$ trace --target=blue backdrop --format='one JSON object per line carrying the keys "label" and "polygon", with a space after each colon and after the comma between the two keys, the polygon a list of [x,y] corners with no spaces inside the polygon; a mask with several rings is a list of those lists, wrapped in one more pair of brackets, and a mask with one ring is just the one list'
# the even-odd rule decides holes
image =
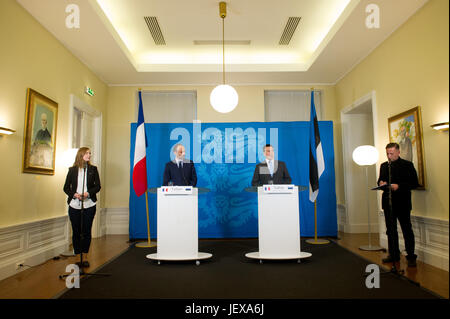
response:
{"label": "blue backdrop", "polygon": [[[194,159],[198,180],[197,187],[207,187],[212,191],[198,196],[199,238],[258,238],[257,205],[257,194],[245,192],[244,188],[251,186],[251,181],[256,163],[263,161],[262,146],[268,143],[273,144],[277,158],[284,161],[295,185],[309,186],[309,122],[248,122],[244,123],[203,123],[199,124],[185,123],[145,124],[147,140],[147,175],[149,188],[161,186],[165,164],[172,155],[171,148],[180,141],[186,148],[186,158]],[[325,162],[325,170],[320,179],[319,194],[317,200],[318,236],[337,236],[337,227],[333,137],[333,127],[331,121],[320,121],[319,126]],[[130,239],[147,238],[147,225],[145,201],[145,194],[138,198],[134,192],[132,185],[132,175],[136,129],[136,123],[131,123],[130,162],[129,233]],[[310,237],[314,236],[314,204],[309,201],[309,189],[299,193],[300,221],[301,236]],[[156,239],[157,229],[157,195],[148,193],[151,237]],[[250,135],[239,134],[243,132]]]}

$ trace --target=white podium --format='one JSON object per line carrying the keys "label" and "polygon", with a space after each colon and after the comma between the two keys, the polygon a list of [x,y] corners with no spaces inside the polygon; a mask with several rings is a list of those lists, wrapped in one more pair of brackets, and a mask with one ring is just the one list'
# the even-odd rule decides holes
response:
{"label": "white podium", "polygon": [[299,215],[298,186],[292,185],[264,185],[257,188],[258,196],[258,221],[259,251],[248,253],[244,256],[254,259],[259,259],[261,264],[264,259],[284,260],[297,259],[301,263],[301,259],[310,257],[312,253],[301,252],[300,241],[300,230]]}
{"label": "white podium", "polygon": [[147,255],[147,259],[157,260],[159,265],[161,261],[177,261],[196,260],[196,264],[199,265],[201,260],[211,258],[213,254],[198,252],[198,189],[191,186],[165,186],[157,189],[157,253]]}

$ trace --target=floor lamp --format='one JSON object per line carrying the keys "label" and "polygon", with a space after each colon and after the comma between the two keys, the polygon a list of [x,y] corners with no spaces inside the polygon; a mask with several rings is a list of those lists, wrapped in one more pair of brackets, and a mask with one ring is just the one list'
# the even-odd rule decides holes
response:
{"label": "floor lamp", "polygon": [[368,173],[368,167],[375,164],[379,160],[379,155],[378,151],[375,147],[368,145],[364,145],[356,148],[353,152],[352,156],[355,163],[365,168],[366,182],[367,205],[368,221],[368,226],[369,244],[367,245],[360,246],[359,249],[369,251],[376,251],[383,250],[383,248],[379,246],[373,246],[371,243],[370,213],[369,196]]}

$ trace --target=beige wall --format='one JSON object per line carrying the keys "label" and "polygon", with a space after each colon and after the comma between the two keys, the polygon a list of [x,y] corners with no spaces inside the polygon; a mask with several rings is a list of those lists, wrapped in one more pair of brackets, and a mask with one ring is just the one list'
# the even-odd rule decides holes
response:
{"label": "beige wall", "polygon": [[[0,138],[1,163],[0,168],[0,227],[29,222],[67,214],[65,201],[66,197],[62,190],[67,170],[61,163],[61,158],[68,145],[69,110],[70,94],[75,94],[88,104],[102,112],[105,120],[105,111],[107,86],[65,48],[15,1],[0,1],[0,118],[0,126],[4,126],[17,130],[14,135]],[[22,173],[22,155],[24,131],[26,96],[27,88],[31,88],[50,98],[58,103],[58,113],[55,175],[51,176]],[[85,86],[93,88],[97,94],[92,98],[82,94]]]}
{"label": "beige wall", "polygon": [[[431,0],[413,16],[336,85],[336,103],[339,111],[372,91],[376,91],[376,134],[375,139],[378,143],[377,147],[382,157],[379,164],[385,159],[384,146],[388,143],[389,137],[387,127],[388,118],[419,105],[422,113],[424,147],[425,151],[426,191],[413,191],[413,214],[449,220],[449,144],[448,133],[436,132],[429,125],[449,120],[449,0]],[[344,186],[338,185],[339,190]]]}
{"label": "beige wall", "polygon": [[[108,95],[107,148],[107,158],[105,183],[106,207],[128,207],[129,193],[129,176],[130,162],[129,158],[130,142],[130,122],[136,122],[136,93],[139,87],[109,87]],[[142,91],[159,90],[167,91],[192,90],[197,91],[197,118],[203,122],[239,122],[264,121],[264,90],[309,90],[311,86],[234,86],[239,96],[239,103],[235,110],[227,114],[218,113],[210,106],[209,97],[214,86],[171,86],[169,87],[141,87]],[[315,90],[322,90],[322,102],[324,106],[323,119],[336,122],[338,118],[335,103],[335,91],[334,86],[316,86]],[[340,130],[335,128],[335,144],[340,142]]]}
{"label": "beige wall", "polygon": [[[17,134],[7,137],[0,137],[0,150],[2,157],[0,172],[0,227],[53,217],[66,214],[65,197],[62,191],[66,170],[59,159],[68,147],[69,104],[70,94],[75,94],[103,114],[103,148],[101,171],[102,188],[101,197],[101,207],[128,207],[129,178],[130,123],[136,121],[135,98],[138,87],[108,87],[14,1],[0,1],[0,91],[0,125],[15,129]],[[384,153],[384,145],[388,141],[387,118],[417,105],[422,106],[427,185],[427,191],[416,191],[413,196],[414,214],[448,219],[448,133],[435,132],[429,127],[433,122],[448,121],[448,0],[431,0],[426,5],[347,75],[334,86],[315,86],[323,92],[324,120],[334,121],[336,189],[338,203],[344,203],[340,113],[342,109],[374,90],[377,98],[377,137],[379,151]],[[21,171],[26,93],[29,86],[59,103],[56,163],[55,176],[24,174]],[[142,90],[197,90],[197,116],[204,122],[231,122],[264,121],[264,89],[309,89],[311,86],[236,86],[240,99],[238,107],[227,115],[216,113],[209,104],[209,95],[213,86],[170,86],[166,87],[142,87]],[[84,86],[91,86],[97,95],[91,98],[83,94]]]}

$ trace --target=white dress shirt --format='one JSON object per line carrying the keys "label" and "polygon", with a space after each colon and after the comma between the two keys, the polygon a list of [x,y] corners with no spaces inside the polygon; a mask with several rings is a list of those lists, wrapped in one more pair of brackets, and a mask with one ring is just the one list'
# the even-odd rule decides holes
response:
{"label": "white dress shirt", "polygon": [[271,175],[272,176],[273,176],[274,170],[274,162],[273,158],[272,160],[270,160],[266,158],[266,162],[270,173]]}
{"label": "white dress shirt", "polygon": [[[83,193],[83,188],[85,193],[86,191],[87,193],[87,169],[85,170],[80,168],[78,172],[78,176],[77,189],[76,193],[80,194],[81,196]],[[75,209],[81,209],[81,200],[74,198],[73,198],[69,204],[69,206]],[[89,197],[83,200],[83,207],[84,209],[92,207],[96,205],[96,203],[92,201],[93,200]],[[84,189],[83,186],[83,172],[85,173],[84,180]]]}

